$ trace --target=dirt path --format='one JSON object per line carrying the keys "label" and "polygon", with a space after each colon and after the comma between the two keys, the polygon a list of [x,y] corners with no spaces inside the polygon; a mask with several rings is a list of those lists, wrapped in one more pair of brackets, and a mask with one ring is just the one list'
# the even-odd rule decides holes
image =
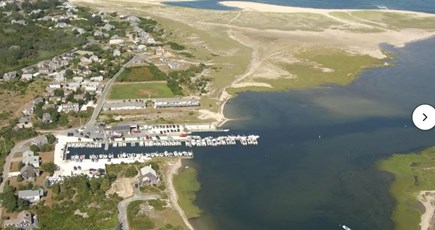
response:
{"label": "dirt path", "polygon": [[417,199],[423,204],[425,208],[425,212],[423,213],[421,217],[420,228],[421,230],[425,230],[432,229],[433,215],[434,217],[435,211],[435,191],[421,191]]}
{"label": "dirt path", "polygon": [[118,203],[118,218],[120,225],[120,229],[123,230],[128,230],[129,228],[128,223],[127,212],[127,208],[130,203],[134,201],[141,200],[145,201],[159,199],[162,197],[159,195],[147,195],[145,196],[135,196],[125,199]]}
{"label": "dirt path", "polygon": [[165,176],[167,183],[167,188],[169,193],[169,197],[172,204],[176,211],[178,212],[186,226],[191,230],[194,230],[193,226],[190,223],[185,213],[179,205],[178,202],[178,196],[174,187],[173,182],[173,175],[178,173],[178,169],[181,168],[182,164],[181,162],[181,158],[179,158],[174,164],[170,165],[166,171],[166,175]]}

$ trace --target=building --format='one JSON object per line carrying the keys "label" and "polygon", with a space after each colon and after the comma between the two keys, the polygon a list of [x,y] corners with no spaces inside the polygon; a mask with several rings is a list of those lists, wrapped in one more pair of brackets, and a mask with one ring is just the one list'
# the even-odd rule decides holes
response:
{"label": "building", "polygon": [[90,80],[94,82],[99,82],[103,81],[103,76],[98,76],[96,77],[91,77]]}
{"label": "building", "polygon": [[79,112],[79,104],[77,103],[66,103],[68,104],[63,104],[59,106],[58,111],[59,112],[63,112],[68,113],[72,111],[75,112]]}
{"label": "building", "polygon": [[31,141],[31,145],[35,145],[39,147],[45,144],[48,144],[48,141],[46,136],[40,136],[42,137],[38,137]]}
{"label": "building", "polygon": [[30,122],[30,117],[26,115],[22,117],[21,117],[17,124],[16,125],[17,128],[29,128],[33,127],[33,125],[31,121]]}
{"label": "building", "polygon": [[38,227],[38,222],[37,217],[36,215],[32,215],[29,211],[21,211],[16,218],[12,219],[4,220],[3,228],[4,227],[5,228],[9,227],[10,228],[23,229],[27,230]]}
{"label": "building", "polygon": [[[39,169],[38,169],[31,165],[27,165],[20,169],[20,174],[24,180],[32,180],[38,177],[39,177],[40,173]],[[39,162],[38,163],[39,165]]]}
{"label": "building", "polygon": [[3,80],[6,81],[8,81],[16,78],[17,77],[17,73],[16,71],[12,71],[12,72],[5,73],[3,76]]}
{"label": "building", "polygon": [[20,198],[28,201],[32,203],[34,203],[39,202],[41,198],[44,194],[44,190],[43,189],[39,189],[37,190],[24,190],[18,191],[18,198]]}
{"label": "building", "polygon": [[143,185],[155,185],[159,183],[160,181],[156,171],[151,167],[151,164],[140,169],[140,183]]}
{"label": "building", "polygon": [[77,82],[69,82],[71,83],[67,83],[66,86],[63,87],[66,89],[71,90],[75,92],[76,91],[81,87],[81,83]]}
{"label": "building", "polygon": [[116,45],[123,44],[124,42],[124,40],[117,35],[115,35],[111,37],[109,41],[109,44],[112,45]]}
{"label": "building", "polygon": [[123,100],[119,101],[108,101],[103,105],[103,109],[104,111],[121,110],[135,110],[146,109],[146,104],[144,100]]}
{"label": "building", "polygon": [[200,102],[198,99],[192,98],[169,98],[167,99],[155,99],[154,102],[154,108],[171,108],[190,107],[198,107],[200,106]]}
{"label": "building", "polygon": [[35,168],[39,168],[40,164],[40,161],[39,156],[35,156],[33,151],[29,150],[28,150],[24,152],[22,158],[22,162],[26,165],[31,165],[35,167]]}
{"label": "building", "polygon": [[75,82],[79,83],[83,82],[84,78],[82,77],[74,77],[71,79]]}
{"label": "building", "polygon": [[[131,125],[118,125],[113,127],[105,129],[106,134],[107,134],[113,137],[121,137],[125,135],[127,135],[131,133],[132,127]],[[137,129],[137,126],[136,127]]]}
{"label": "building", "polygon": [[42,117],[42,122],[45,123],[50,123],[52,122],[51,115],[48,113],[44,113]]}
{"label": "building", "polygon": [[23,81],[29,81],[33,79],[33,75],[31,74],[22,74],[21,79]]}

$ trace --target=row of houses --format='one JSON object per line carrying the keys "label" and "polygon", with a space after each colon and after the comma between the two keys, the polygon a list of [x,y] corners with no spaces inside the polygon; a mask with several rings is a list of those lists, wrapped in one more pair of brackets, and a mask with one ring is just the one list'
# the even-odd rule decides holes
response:
{"label": "row of houses", "polygon": [[[200,101],[196,98],[162,98],[160,99],[154,99],[149,102],[153,102],[153,108],[157,109],[166,108],[175,108],[200,107]],[[129,100],[116,100],[106,101],[103,106],[103,111],[110,111],[131,110],[141,110],[147,108],[147,100],[139,99],[131,99]]]}

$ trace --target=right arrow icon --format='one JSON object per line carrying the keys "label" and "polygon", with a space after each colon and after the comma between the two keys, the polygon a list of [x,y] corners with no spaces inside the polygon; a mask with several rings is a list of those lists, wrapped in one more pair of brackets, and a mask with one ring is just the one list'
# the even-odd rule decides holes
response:
{"label": "right arrow icon", "polygon": [[424,104],[419,106],[413,111],[412,118],[414,124],[418,129],[423,130],[429,130],[435,127],[435,108],[430,105],[426,104]]}

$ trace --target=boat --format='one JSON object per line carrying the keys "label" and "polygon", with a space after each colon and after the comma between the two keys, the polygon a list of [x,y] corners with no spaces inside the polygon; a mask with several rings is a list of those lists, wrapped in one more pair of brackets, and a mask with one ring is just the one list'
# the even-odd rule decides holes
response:
{"label": "boat", "polygon": [[342,226],[338,225],[341,227],[345,230],[353,230],[351,228],[345,225],[340,225]]}

